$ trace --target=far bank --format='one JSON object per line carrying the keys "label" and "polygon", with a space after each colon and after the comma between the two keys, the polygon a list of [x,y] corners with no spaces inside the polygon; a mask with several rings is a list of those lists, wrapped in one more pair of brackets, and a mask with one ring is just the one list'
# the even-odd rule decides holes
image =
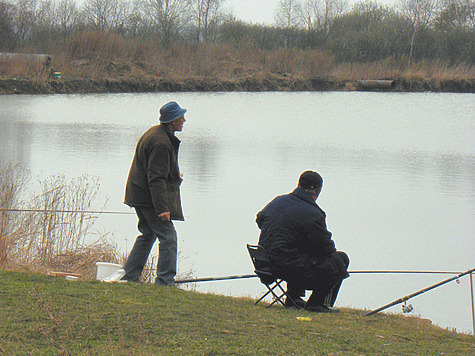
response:
{"label": "far bank", "polygon": [[236,79],[195,78],[191,77],[182,79],[152,78],[118,78],[106,79],[60,78],[43,80],[24,78],[6,78],[0,79],[0,94],[63,94],[86,93],[129,93],[152,92],[204,92],[227,91],[248,91],[252,92],[267,91],[353,91],[434,92],[475,93],[475,79],[415,79],[399,78],[387,80],[374,80],[374,82],[392,82],[391,85],[368,85],[366,80],[343,79],[297,78],[283,75],[258,78],[252,76]]}

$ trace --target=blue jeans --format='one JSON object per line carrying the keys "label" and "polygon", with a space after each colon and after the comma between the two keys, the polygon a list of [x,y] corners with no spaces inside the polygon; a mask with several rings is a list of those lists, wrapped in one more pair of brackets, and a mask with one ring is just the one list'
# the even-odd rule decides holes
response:
{"label": "blue jeans", "polygon": [[157,276],[155,280],[155,284],[164,285],[173,285],[176,273],[177,259],[177,234],[172,221],[162,221],[156,214],[154,208],[142,207],[135,207],[136,213],[138,217],[138,230],[142,233],[137,238],[125,264],[124,269],[126,273],[122,279],[134,282],[138,282],[155,241],[158,237],[159,243],[159,256],[157,266]]}

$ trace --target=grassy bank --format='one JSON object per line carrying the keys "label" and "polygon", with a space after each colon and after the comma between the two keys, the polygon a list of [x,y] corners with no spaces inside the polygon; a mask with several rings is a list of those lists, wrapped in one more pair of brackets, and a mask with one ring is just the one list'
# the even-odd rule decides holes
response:
{"label": "grassy bank", "polygon": [[424,320],[416,318],[382,314],[370,317],[364,317],[361,310],[343,309],[341,313],[333,315],[312,314],[304,311],[285,310],[280,307],[266,308],[262,305],[254,306],[251,299],[226,297],[199,293],[172,288],[135,284],[106,284],[94,281],[69,281],[41,275],[0,271],[0,353],[9,354],[133,354],[376,354],[431,354],[469,355],[475,352],[472,336],[441,329]]}

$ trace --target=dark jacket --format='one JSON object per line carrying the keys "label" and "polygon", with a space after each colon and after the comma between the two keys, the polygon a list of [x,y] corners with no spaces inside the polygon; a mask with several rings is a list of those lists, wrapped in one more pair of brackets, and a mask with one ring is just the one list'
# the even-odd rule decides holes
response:
{"label": "dark jacket", "polygon": [[306,273],[311,269],[319,268],[319,272],[325,275],[337,275],[343,273],[339,261],[334,263],[330,260],[337,255],[331,232],[327,230],[325,212],[318,206],[309,193],[298,187],[292,193],[276,197],[257,214],[256,223],[261,230],[259,243],[269,254],[273,267],[283,279],[286,274],[295,275],[301,275]]}
{"label": "dark jacket", "polygon": [[166,212],[171,212],[171,220],[184,220],[181,204],[180,193],[180,186],[182,181],[178,164],[178,153],[180,140],[168,131],[165,125],[159,125],[149,128],[142,136],[138,142],[126,185],[125,200],[125,204],[133,207],[137,206],[144,207],[153,207],[157,215]]}

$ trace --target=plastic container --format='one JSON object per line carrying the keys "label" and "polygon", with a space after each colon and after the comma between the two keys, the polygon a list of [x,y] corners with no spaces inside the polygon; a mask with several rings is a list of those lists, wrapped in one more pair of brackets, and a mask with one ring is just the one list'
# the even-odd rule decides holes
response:
{"label": "plastic container", "polygon": [[102,280],[116,272],[120,269],[122,268],[122,266],[118,264],[114,263],[102,262],[97,262],[96,264],[97,268],[96,279],[98,280]]}

